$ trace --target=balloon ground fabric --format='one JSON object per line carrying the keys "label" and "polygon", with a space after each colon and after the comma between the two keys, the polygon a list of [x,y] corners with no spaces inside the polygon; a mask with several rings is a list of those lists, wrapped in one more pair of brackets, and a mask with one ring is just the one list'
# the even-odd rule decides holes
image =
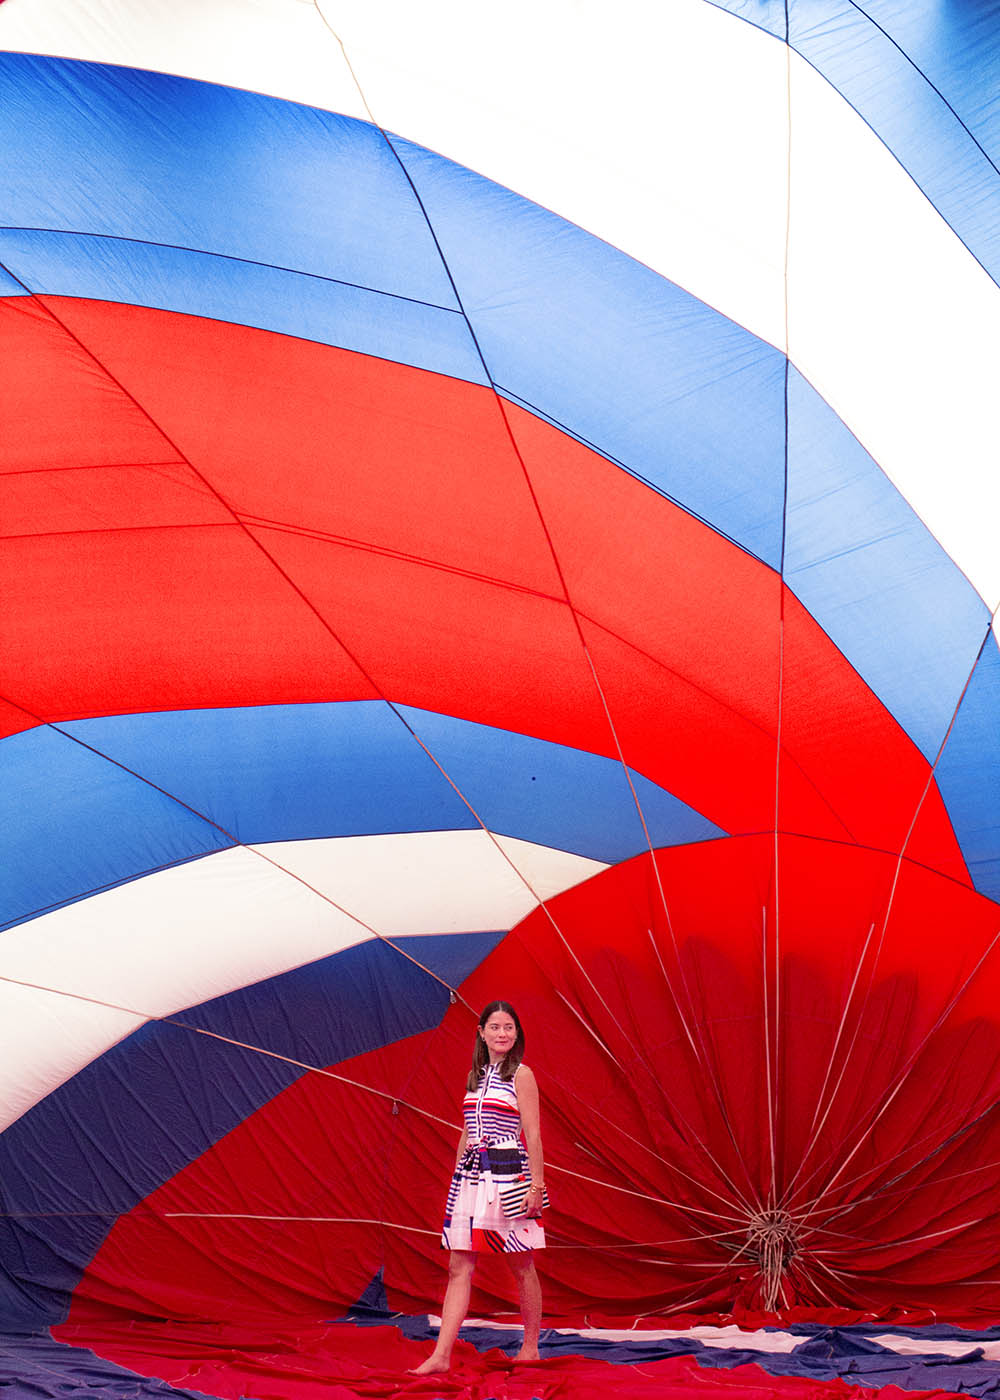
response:
{"label": "balloon ground fabric", "polygon": [[[0,6],[0,333],[3,337],[0,1063],[0,1317],[7,1332],[138,1323],[320,1326],[375,1291],[389,1313],[424,1314],[441,1299],[440,1217],[478,1010],[497,995],[517,1005],[540,1086],[551,1210],[540,1271],[551,1316],[842,1317],[987,1326],[1000,1307],[1000,766],[996,429],[1000,7],[828,1],[511,6],[272,0],[6,0]],[[512,1279],[484,1260],[472,1305],[488,1317],[515,1306]]]}

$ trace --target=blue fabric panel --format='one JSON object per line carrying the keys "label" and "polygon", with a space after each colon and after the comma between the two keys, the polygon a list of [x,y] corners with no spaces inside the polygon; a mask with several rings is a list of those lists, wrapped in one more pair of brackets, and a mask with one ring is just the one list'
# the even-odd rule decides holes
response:
{"label": "blue fabric panel", "polygon": [[989,625],[989,609],[900,494],[825,402],[798,372],[790,369],[788,490],[785,577],[793,591],[930,761],[934,761]]}
{"label": "blue fabric panel", "polygon": [[86,1400],[87,1396],[94,1400],[213,1400],[203,1392],[175,1386],[157,1378],[143,1376],[97,1356],[88,1349],[57,1342],[47,1334],[27,1335],[0,1335],[0,1391],[6,1400]]}
{"label": "blue fabric panel", "polygon": [[[108,886],[227,846],[287,840],[419,831],[477,829],[475,818],[387,703],[381,701],[349,702],[124,715],[65,723],[62,730],[41,727],[0,741],[0,860],[3,864],[0,924],[12,923]],[[401,707],[401,713],[467,796],[491,830],[610,863],[644,850],[646,843],[621,765],[614,760],[462,720]],[[632,776],[655,845],[679,844],[722,836],[720,829],[646,778]]]}
{"label": "blue fabric panel", "polygon": [[[784,39],[786,27],[785,11],[788,0],[707,0],[707,2],[731,13],[764,30],[778,38]],[[790,0],[791,4],[809,4],[812,0]]]}
{"label": "blue fabric panel", "polygon": [[[398,707],[492,831],[587,856],[610,864],[627,859],[648,847],[622,765],[616,761],[507,731],[402,706]],[[629,769],[653,846],[671,846],[723,836],[723,830],[659,786]]]}
{"label": "blue fabric panel", "polygon": [[976,890],[1000,902],[1000,809],[997,798],[1000,793],[1000,731],[996,722],[1000,709],[1000,653],[995,636],[989,635],[965,693],[952,730],[936,770],[936,778]]}
{"label": "blue fabric panel", "polygon": [[[117,1044],[15,1122],[0,1137],[0,1317],[8,1328],[29,1329],[64,1320],[75,1283],[117,1219],[303,1073],[296,1066],[164,1023],[151,1022]],[[310,1064],[326,1066],[436,1026],[449,1006],[449,990],[388,944],[374,940],[178,1014],[177,1019]],[[398,939],[409,954],[452,985],[464,979],[505,935],[499,931]]]}
{"label": "blue fabric panel", "polygon": [[138,714],[70,722],[64,729],[183,800],[244,843],[412,831],[463,829],[476,826],[474,818],[385,701],[340,702]]}
{"label": "blue fabric panel", "polygon": [[466,322],[459,312],[335,281],[221,256],[104,237],[17,230],[0,231],[0,259],[34,292],[121,302],[190,314],[270,330],[391,360],[478,383],[486,380]]}
{"label": "blue fabric panel", "polygon": [[25,287],[18,281],[7,273],[1,266],[0,269],[0,296],[8,297],[23,296],[29,294]]}
{"label": "blue fabric panel", "polygon": [[43,726],[4,738],[0,745],[0,925],[16,922],[48,908],[145,873],[213,852],[232,844],[222,833],[147,783],[52,728]]}
{"label": "blue fabric panel", "polygon": [[[8,183],[9,255],[37,285],[68,294],[118,296],[310,335],[482,382],[483,373],[460,324],[437,308],[455,309],[454,295],[420,205],[383,136],[365,123],[258,96],[167,76],[55,59],[10,55],[1,60],[12,96],[0,121],[0,178]],[[783,461],[783,359],[778,352],[623,254],[546,211],[422,149],[397,140],[449,263],[496,382],[772,564],[778,559]],[[361,288],[432,305],[398,304],[398,329],[385,297],[365,296]],[[288,296],[301,297],[302,280],[290,272],[312,273],[302,319]],[[72,240],[24,236],[31,229],[93,235]],[[197,253],[264,264],[258,271]],[[181,250],[139,252],[140,241]],[[354,286],[316,289],[323,278]]]}
{"label": "blue fabric panel", "polygon": [[577,227],[433,153],[395,136],[391,138],[427,211],[492,378],[501,391],[538,410],[772,565],[780,563],[784,420],[782,354],[655,273]]}
{"label": "blue fabric panel", "polygon": [[[1000,113],[996,98],[1000,76],[1000,11],[995,4],[973,7],[960,5],[930,6],[885,2],[859,6],[850,0],[828,0],[817,15],[791,8],[791,44],[829,80],[866,120],[994,279],[1000,279],[1000,223],[997,218],[995,161],[1000,159]],[[961,119],[965,115],[989,146],[985,151]],[[939,24],[940,12],[951,12],[951,19]]]}
{"label": "blue fabric panel", "polygon": [[0,186],[4,191],[5,226],[101,234],[223,254],[280,268],[300,270],[454,309],[454,296],[422,213],[385,139],[371,124],[257,94],[157,73],[33,55],[0,54],[4,99],[0,113]]}
{"label": "blue fabric panel", "polygon": [[[996,211],[996,169],[1000,162],[1000,7],[996,0],[978,4],[941,4],[934,0],[867,0],[863,6],[848,0],[794,0],[788,7],[791,45],[835,87],[875,131],[994,280],[1000,280],[1000,225]],[[785,35],[785,0],[711,0],[715,4],[783,39]]]}

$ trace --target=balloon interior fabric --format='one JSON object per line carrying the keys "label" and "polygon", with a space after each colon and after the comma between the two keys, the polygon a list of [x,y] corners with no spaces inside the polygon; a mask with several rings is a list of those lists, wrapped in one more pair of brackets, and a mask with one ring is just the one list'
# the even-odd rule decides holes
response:
{"label": "balloon interior fabric", "polygon": [[[513,6],[129,0],[7,0],[1,6],[2,629],[1,1314],[7,1331],[166,1318],[182,1323],[333,1319],[371,1297],[394,1313],[423,1314],[441,1298],[440,1217],[477,1013],[495,995],[517,1005],[540,1084],[551,1210],[541,1273],[549,1314],[927,1317],[982,1327],[1000,1306],[1000,663],[991,615],[1000,597],[995,403],[1000,347],[1000,9],[887,0]],[[489,1317],[517,1303],[505,1269],[484,1260],[472,1306]]]}

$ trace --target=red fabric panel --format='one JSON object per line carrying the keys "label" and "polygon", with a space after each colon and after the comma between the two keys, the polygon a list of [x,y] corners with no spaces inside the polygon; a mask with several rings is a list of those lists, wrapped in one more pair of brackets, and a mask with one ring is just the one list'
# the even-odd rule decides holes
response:
{"label": "red fabric panel", "polygon": [[[953,881],[892,857],[844,844],[783,837],[778,848],[782,904],[774,909],[772,837],[719,840],[668,851],[632,860],[564,893],[525,919],[471,976],[439,1028],[335,1068],[354,1084],[310,1074],[260,1110],[116,1225],[76,1290],[73,1319],[126,1307],[148,1317],[329,1316],[353,1302],[381,1266],[390,1307],[409,1312],[437,1307],[445,1279],[438,1230],[458,1132],[459,1105],[479,1008],[498,994],[512,998],[528,1030],[528,1059],[540,1080],[549,1190],[548,1247],[538,1258],[548,1311],[583,1315],[595,1302],[614,1314],[761,1306],[759,1267],[746,1235],[753,1212],[774,1193],[798,1219],[799,1247],[788,1279],[789,1303],[886,1313],[900,1298],[960,1321],[996,1307],[995,1275],[1000,1254],[1000,1075],[1000,955],[981,960],[996,932],[996,906]],[[515,1306],[513,1281],[501,1261],[488,1259],[479,1271],[472,1310],[488,1312]],[[170,1218],[177,1211],[209,1214],[207,1221]]]}
{"label": "red fabric panel", "polygon": [[154,424],[95,363],[92,355],[59,325],[36,299],[28,297],[0,297],[0,341],[4,346],[3,377],[4,431],[0,438],[0,472],[140,462],[157,463],[178,458]]}
{"label": "red fabric panel", "polygon": [[[922,806],[929,768],[924,757],[790,591],[786,587],[783,624],[784,654],[781,725],[783,752],[808,777],[845,824],[853,840],[897,853],[902,849],[919,809],[919,821],[905,849],[910,859],[925,861],[964,883],[971,883],[938,789],[933,781]],[[781,795],[780,825],[786,830],[806,831],[783,773]]]}
{"label": "red fabric panel", "polygon": [[233,524],[197,528],[139,529],[38,536],[7,541],[0,556],[0,591],[5,599],[5,665],[11,697],[44,719],[67,719],[94,712],[111,713],[170,708],[307,701],[323,698],[371,698],[375,693],[310,607],[272,565],[241,526]]}
{"label": "red fabric panel", "polygon": [[569,607],[558,600],[389,556],[272,530],[254,530],[268,551],[317,607],[387,698],[535,735],[569,745],[608,753],[613,745]]}
{"label": "red fabric panel", "polygon": [[[148,1317],[259,1319],[283,1314],[319,1318],[339,1315],[360,1297],[382,1264],[384,1219],[431,1230],[436,1248],[441,1203],[420,1198],[420,1210],[408,1198],[387,1202],[384,1190],[385,1163],[398,1117],[391,1110],[426,1053],[426,1033],[334,1068],[339,1078],[308,1074],[231,1131],[208,1152],[162,1186],[114,1226],[75,1290],[71,1320],[127,1313]],[[430,1125],[426,1140],[435,1157],[453,1155],[459,1133]],[[390,1096],[368,1093],[357,1084],[370,1086]]]}
{"label": "red fabric panel", "polygon": [[[47,303],[99,358],[93,360],[35,304],[6,310],[23,338],[32,374],[17,379],[27,406],[9,443],[9,464],[71,465],[71,425],[78,425],[75,463],[99,470],[19,479],[23,499],[8,528],[31,533],[3,548],[0,579],[11,619],[5,657],[7,696],[43,719],[147,709],[384,696],[614,756],[618,750],[577,629],[580,620],[626,760],[730,832],[773,828],[781,591],[774,573],[596,454],[510,405],[516,452],[493,394],[476,386],[290,337],[135,307],[56,298]],[[810,617],[785,594],[779,814],[783,828],[899,850],[926,785],[927,763]],[[933,785],[908,848],[911,855],[968,881],[954,836]],[[60,389],[51,429],[39,384]],[[565,598],[546,532],[561,566],[576,618]],[[541,522],[517,452],[523,456],[545,523]],[[872,783],[875,770],[893,773],[893,783]],[[248,528],[224,525],[231,508]]]}
{"label": "red fabric panel", "polygon": [[[622,471],[612,471],[600,457],[515,405],[505,406],[576,609],[601,627],[585,628],[627,760],[732,832],[774,827],[775,741],[781,709],[780,826],[785,830],[843,837],[897,852],[904,842],[926,786],[928,766],[923,756],[802,606],[770,570]],[[907,853],[969,883],[967,872],[936,787],[932,784]],[[641,654],[629,661],[626,646]],[[892,772],[892,783],[874,778]]]}
{"label": "red fabric panel", "polygon": [[[408,1340],[394,1327],[300,1326],[292,1330],[203,1327],[135,1323],[125,1327],[63,1326],[52,1329],[58,1340],[90,1349],[118,1365],[226,1400],[239,1400],[248,1395],[276,1400],[396,1400],[397,1396],[447,1400],[604,1400],[608,1397],[647,1397],[651,1400],[688,1400],[692,1394],[738,1400],[868,1400],[873,1390],[834,1381],[772,1376],[754,1364],[723,1370],[701,1368],[689,1355],[628,1366],[581,1357],[563,1356],[517,1365],[498,1349],[479,1354],[469,1343],[458,1342],[449,1374],[417,1378],[406,1373],[429,1353],[429,1343]],[[886,1385],[877,1391],[882,1400],[946,1400],[947,1391],[915,1392]]]}
{"label": "red fabric panel", "polygon": [[156,464],[66,468],[7,474],[3,484],[5,498],[0,533],[3,537],[86,533],[158,527],[233,524],[233,516],[204,482],[183,462],[168,461]]}
{"label": "red fabric panel", "polygon": [[350,540],[550,593],[558,591],[558,578],[532,499],[494,394],[489,389],[368,356],[247,327],[115,304],[52,298],[50,304],[132,394],[238,515]]}

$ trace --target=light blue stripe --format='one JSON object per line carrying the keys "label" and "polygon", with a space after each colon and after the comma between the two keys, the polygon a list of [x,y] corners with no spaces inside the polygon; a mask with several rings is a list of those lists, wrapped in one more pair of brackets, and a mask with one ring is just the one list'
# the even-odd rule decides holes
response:
{"label": "light blue stripe", "polygon": [[789,372],[789,464],[785,575],[790,587],[929,760],[934,761],[989,625],[989,610],[905,500],[835,414],[797,372]]}
{"label": "light blue stripe", "polygon": [[[855,108],[995,281],[1000,281],[1000,93],[1000,12],[995,4],[942,3],[938,0],[866,0],[863,5],[847,0],[796,0],[789,5],[790,43]],[[711,0],[715,4],[782,39],[785,33],[785,0]]]}
{"label": "light blue stripe", "polygon": [[430,232],[394,155],[380,132],[368,123],[262,95],[158,73],[33,55],[0,54],[0,177],[4,226],[107,235],[216,253],[316,275],[452,308],[457,304]]}
{"label": "light blue stripe", "polygon": [[[233,843],[478,828],[476,818],[386,702],[356,702],[133,714],[66,723],[64,733],[43,726],[0,742],[0,860],[3,876],[0,925],[97,890]],[[608,863],[645,850],[645,839],[621,765],[611,759],[425,711],[405,709],[405,718],[493,831]],[[669,845],[718,837],[719,828],[640,775],[632,775],[655,844]]]}
{"label": "light blue stripe", "polygon": [[33,292],[100,299],[173,311],[270,330],[391,360],[474,382],[486,382],[482,366],[464,318],[458,312],[325,279],[225,257],[110,238],[20,230],[0,231],[0,258]]}

